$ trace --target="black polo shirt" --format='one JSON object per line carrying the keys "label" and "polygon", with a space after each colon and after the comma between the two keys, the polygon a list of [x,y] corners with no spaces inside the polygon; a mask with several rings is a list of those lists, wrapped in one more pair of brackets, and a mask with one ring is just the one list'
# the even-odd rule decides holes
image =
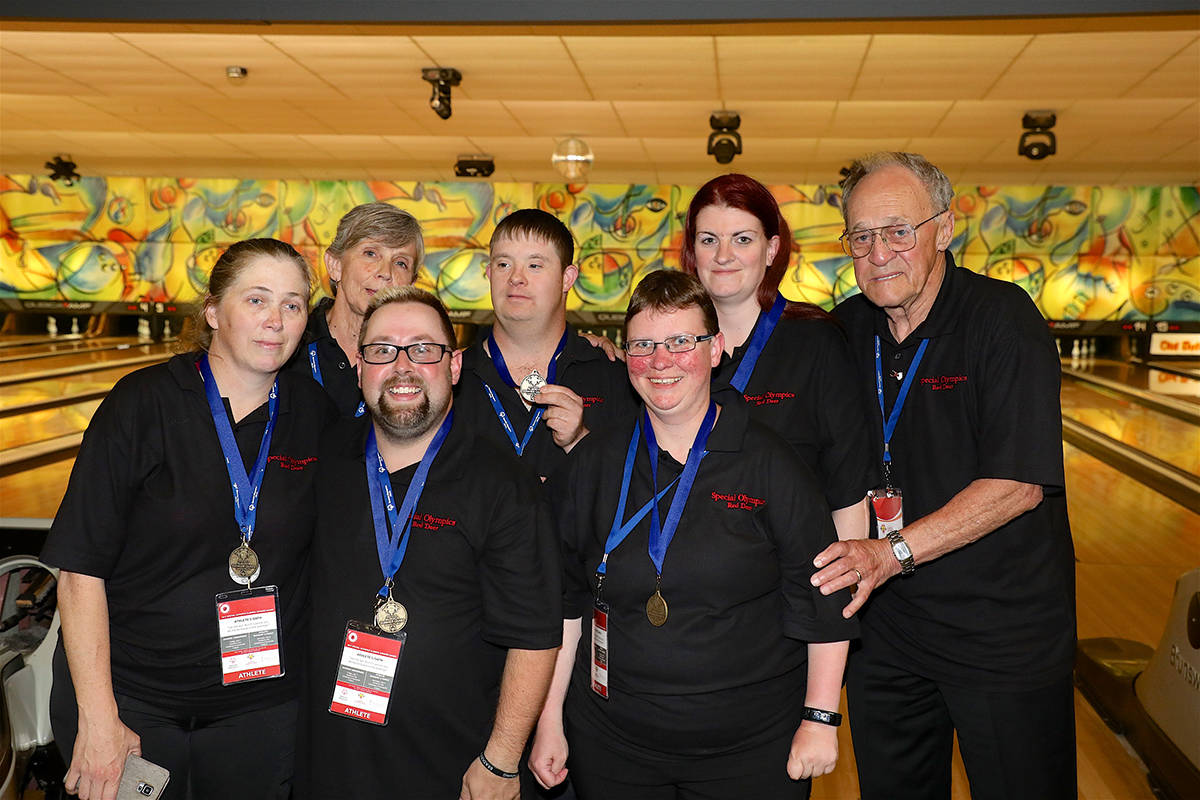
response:
{"label": "black polo shirt", "polygon": [[[540,483],[511,456],[456,421],[433,464],[416,510],[406,557],[397,574],[392,596],[408,608],[407,639],[394,681],[387,726],[381,727],[328,713],[347,620],[372,621],[375,595],[382,583],[365,473],[364,446],[369,418],[340,420],[323,438],[317,495],[318,521],[312,560],[312,617],[306,700],[301,717],[309,738],[302,737],[298,766],[298,797],[331,798],[363,797],[456,798],[464,772],[489,739],[508,648],[555,649],[561,641],[561,594],[557,545],[546,507],[540,500]],[[417,468],[414,464],[392,473],[393,494],[400,503]]]}
{"label": "black polo shirt", "polygon": [[930,339],[891,441],[893,483],[902,490],[907,525],[938,509],[977,478],[1000,478],[1041,485],[1045,496],[1039,506],[976,541],[876,589],[864,611],[864,645],[890,648],[898,662],[933,679],[980,688],[1031,688],[1066,677],[1072,669],[1075,638],[1073,550],[1065,503],[1059,396],[1060,363],[1044,319],[1022,288],[957,267],[948,252],[946,276],[928,316],[900,345],[892,338],[885,313],[857,294],[834,310],[847,326],[863,395],[871,405],[876,453],[882,459],[882,419],[875,390],[874,335],[881,339],[886,407],[890,413],[902,379],[922,339]]}
{"label": "black polo shirt", "polygon": [[[562,540],[566,618],[583,617],[583,630],[566,707],[573,724],[588,726],[615,748],[647,754],[697,756],[735,752],[793,734],[800,721],[806,689],[806,642],[839,641],[857,637],[858,623],[840,616],[849,592],[824,597],[811,586],[812,557],[836,538],[832,522],[813,473],[781,438],[749,417],[746,407],[735,398],[723,406],[662,569],[662,593],[669,606],[669,620],[659,629],[648,623],[644,605],[656,586],[655,570],[647,551],[651,515],[647,515],[609,557],[602,598],[609,603],[610,699],[604,701],[589,689],[591,609],[596,573],[619,499],[623,465],[634,421],[582,441],[565,474],[552,479],[551,499]],[[630,517],[652,497],[649,456],[641,445],[635,463],[625,517]],[[683,467],[664,450],[660,452],[658,479],[661,488],[678,476]],[[664,522],[675,490],[659,501]]]}
{"label": "black polo shirt", "polygon": [[[569,325],[568,341],[558,360],[556,384],[569,388],[582,398],[584,405],[583,423],[591,434],[632,418],[637,404],[624,363],[611,361],[601,349],[592,346]],[[535,411],[526,408],[516,390],[504,384],[483,345],[491,331],[485,329],[474,344],[463,353],[461,377],[455,389],[454,405],[457,419],[502,448],[515,454],[515,450],[486,393],[483,383],[490,385],[510,418],[519,442],[523,437]],[[538,424],[522,456],[522,461],[543,478],[554,474],[566,464],[568,454],[553,441],[552,433],[543,421]],[[519,382],[522,376],[512,375]]]}
{"label": "black polo shirt", "polygon": [[[42,560],[60,568],[106,580],[114,691],[190,716],[214,716],[269,706],[297,695],[302,670],[308,596],[308,556],[315,515],[314,489],[319,434],[335,412],[313,381],[280,372],[278,413],[260,496],[252,545],[262,561],[262,574],[257,584],[279,586],[285,678],[222,687],[214,595],[243,588],[229,578],[227,558],[241,540],[224,459],[196,363],[198,355],[190,352],[121,378],[98,408],[84,436],[65,495],[43,549]],[[252,468],[268,417],[265,404],[232,427],[245,465]]]}
{"label": "black polo shirt", "polygon": [[[845,336],[836,323],[828,319],[783,319],[779,321],[763,350],[743,394],[752,418],[764,423],[790,443],[819,478],[824,495],[831,509],[839,509],[859,503],[876,480],[870,438],[865,422],[869,418],[862,403]],[[724,354],[713,376],[713,390],[732,389],[730,383],[742,361],[749,341],[736,348],[731,356]]]}
{"label": "black polo shirt", "polygon": [[326,315],[333,305],[333,298],[325,297],[311,310],[302,341],[296,352],[287,364],[286,369],[313,377],[308,346],[315,344],[317,349],[317,358],[322,377],[322,385],[341,416],[354,416],[362,399],[354,360],[347,357],[336,340],[330,332]]}

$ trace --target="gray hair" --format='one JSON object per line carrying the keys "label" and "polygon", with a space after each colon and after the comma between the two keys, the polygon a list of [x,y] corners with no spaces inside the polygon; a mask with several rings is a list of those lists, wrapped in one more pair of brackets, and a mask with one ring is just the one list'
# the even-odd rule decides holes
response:
{"label": "gray hair", "polygon": [[842,192],[842,214],[845,222],[851,193],[860,181],[873,172],[886,167],[897,166],[907,170],[920,180],[927,191],[933,211],[941,211],[948,208],[954,195],[953,187],[945,174],[922,155],[911,153],[891,151],[880,151],[863,156],[855,160],[850,166],[845,177],[841,182]]}
{"label": "gray hair", "polygon": [[374,239],[389,247],[401,247],[408,244],[415,244],[416,256],[413,266],[414,277],[423,260],[424,246],[420,224],[413,215],[403,210],[382,202],[357,205],[344,215],[338,225],[334,241],[327,247],[327,252],[340,260],[346,251],[367,239]]}

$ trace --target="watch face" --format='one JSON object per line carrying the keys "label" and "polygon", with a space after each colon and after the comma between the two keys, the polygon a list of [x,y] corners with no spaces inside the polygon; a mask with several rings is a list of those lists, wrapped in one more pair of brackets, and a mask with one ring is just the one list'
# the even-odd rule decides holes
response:
{"label": "watch face", "polygon": [[902,561],[912,557],[911,551],[906,542],[902,541],[897,541],[892,544],[893,551],[897,558]]}

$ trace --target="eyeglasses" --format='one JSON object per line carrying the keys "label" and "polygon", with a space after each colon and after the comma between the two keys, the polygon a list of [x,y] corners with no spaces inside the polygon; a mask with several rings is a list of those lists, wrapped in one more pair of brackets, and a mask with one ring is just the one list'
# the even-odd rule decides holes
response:
{"label": "eyeglasses", "polygon": [[431,364],[440,362],[446,353],[451,347],[438,343],[418,342],[405,346],[401,346],[388,343],[370,343],[361,346],[359,351],[364,362],[375,365],[392,364],[398,357],[400,351],[404,351],[410,361],[415,364]]}
{"label": "eyeglasses", "polygon": [[843,250],[848,255],[859,258],[869,255],[874,246],[875,237],[878,235],[892,252],[904,252],[912,249],[916,242],[916,230],[944,213],[949,209],[944,209],[918,224],[901,224],[846,231],[839,237]]}
{"label": "eyeglasses", "polygon": [[647,357],[654,353],[658,345],[663,345],[669,353],[682,353],[694,350],[700,342],[712,339],[715,334],[708,334],[699,336],[691,334],[678,334],[660,342],[647,339],[626,340],[623,348],[630,357]]}

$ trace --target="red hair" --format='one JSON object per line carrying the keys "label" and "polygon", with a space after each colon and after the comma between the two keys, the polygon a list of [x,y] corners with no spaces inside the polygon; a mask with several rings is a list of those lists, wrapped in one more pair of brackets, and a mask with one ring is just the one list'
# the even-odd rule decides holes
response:
{"label": "red hair", "polygon": [[[680,258],[680,270],[691,275],[697,275],[695,251],[696,220],[700,211],[709,206],[729,207],[749,213],[759,220],[767,238],[779,236],[779,247],[774,259],[768,264],[763,278],[758,287],[756,295],[760,308],[766,312],[774,304],[778,289],[786,272],[794,244],[789,226],[783,216],[776,200],[766,187],[756,180],[743,174],[729,173],[710,180],[699,189],[691,201],[685,221]],[[829,314],[813,304],[789,301],[783,315],[790,318],[828,318]]]}

